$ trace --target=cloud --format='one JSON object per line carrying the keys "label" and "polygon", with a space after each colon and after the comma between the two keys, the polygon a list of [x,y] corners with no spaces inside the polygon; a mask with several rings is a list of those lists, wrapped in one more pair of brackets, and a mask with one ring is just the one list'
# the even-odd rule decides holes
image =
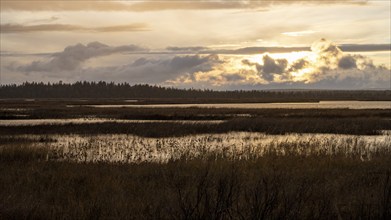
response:
{"label": "cloud", "polygon": [[[16,63],[8,65],[8,69],[3,64],[2,71],[13,70],[14,74],[7,74],[21,79],[32,80],[42,79],[55,81],[62,80],[66,81],[89,80],[94,81],[99,80],[135,83],[147,83],[183,87],[226,89],[308,88],[317,89],[351,89],[388,88],[390,80],[390,70],[383,66],[376,66],[371,59],[363,55],[346,53],[337,45],[322,38],[311,46],[312,50],[308,55],[294,60],[275,57],[271,54],[265,54],[259,62],[255,62],[253,58],[245,59],[240,56],[236,56],[209,54],[188,55],[171,53],[157,54],[139,46],[132,45],[115,47],[96,42],[85,45],[79,44],[66,47],[62,52],[53,54],[47,59],[36,60],[24,65]],[[126,61],[119,61],[120,65],[108,64],[108,66],[94,65],[98,60],[87,62],[89,59],[124,53],[130,54]],[[196,51],[203,49],[200,47],[173,47],[166,50],[179,51]],[[109,59],[117,59],[117,56],[113,56]]]}
{"label": "cloud", "polygon": [[222,49],[224,50],[211,50],[201,51],[205,53],[224,54],[251,54],[270,53],[282,53],[300,51],[305,51],[309,50],[309,47],[244,47],[246,48],[241,48],[232,50],[228,50]]}
{"label": "cloud", "polygon": [[338,67],[344,69],[348,69],[357,68],[356,59],[354,56],[350,55],[346,55],[344,56],[340,59],[339,59],[338,63]]}
{"label": "cloud", "polygon": [[254,66],[260,76],[263,79],[270,83],[275,82],[290,82],[288,81],[311,83],[327,80],[344,80],[350,78],[370,80],[379,77],[384,80],[390,77],[388,69],[382,66],[375,66],[370,58],[360,55],[353,55],[344,53],[337,45],[324,39],[322,39],[312,44],[311,48],[313,57],[306,57],[298,59],[291,63],[290,63],[285,59],[274,59],[268,55],[264,55],[262,64],[251,62],[247,60],[242,61],[243,64],[249,66]]}
{"label": "cloud", "polygon": [[380,51],[391,51],[391,44],[344,44],[339,46],[340,49],[346,52],[363,52]]}
{"label": "cloud", "polygon": [[5,1],[1,3],[2,10],[23,11],[124,11],[129,10],[127,5],[123,3],[119,2],[111,1],[101,1],[97,0],[83,1],[63,1],[53,0],[39,1],[41,0],[34,1],[24,0],[26,1],[20,0],[22,1]]}
{"label": "cloud", "polygon": [[283,74],[286,70],[288,63],[289,62],[285,59],[274,59],[268,55],[264,55],[262,59],[263,59],[263,64],[254,63],[247,60],[243,60],[242,63],[246,65],[255,66],[257,71],[258,71],[262,78],[268,81],[273,81],[274,79],[274,75],[277,74]]}
{"label": "cloud", "polygon": [[179,56],[156,58],[151,58],[141,57],[127,64],[118,66],[113,66],[94,68],[87,68],[76,70],[76,71],[80,72],[80,76],[79,80],[94,80],[98,78],[102,80],[135,83],[141,83],[160,84],[173,79],[186,75],[192,75],[197,72],[208,72],[213,70],[215,66],[221,64],[223,61],[219,59],[219,57],[215,55],[202,56],[198,55],[188,55],[186,56]]}
{"label": "cloud", "polygon": [[286,71],[289,72],[295,72],[302,69],[306,68],[311,63],[305,59],[299,59],[297,60],[291,64],[288,70]]}
{"label": "cloud", "polygon": [[[164,49],[166,50],[161,50],[155,51],[149,49],[148,54],[202,54],[207,55],[211,54],[224,55],[249,55],[267,53],[273,54],[274,53],[285,53],[305,51],[311,51],[311,47],[246,47],[232,50],[228,49],[214,49],[207,47],[201,46],[181,47],[171,46]],[[345,52],[363,52],[386,51],[391,51],[391,44],[343,44],[341,45],[337,45],[339,49]],[[124,26],[112,26],[110,27],[102,27],[98,29],[95,28],[95,31],[109,31],[110,29],[113,31],[118,28],[119,29]],[[5,54],[3,50],[1,56],[17,56],[36,55],[40,54],[25,54],[9,52]],[[48,55],[48,53],[39,53],[42,55]],[[53,31],[57,28],[51,28],[53,29],[47,31]],[[143,54],[147,51],[142,51]],[[74,30],[71,27],[70,30]],[[3,32],[3,29],[0,30]],[[46,29],[50,29],[49,27]]]}
{"label": "cloud", "polygon": [[[335,44],[322,38],[311,46],[311,53],[307,56],[288,62],[288,59],[274,58],[268,54],[264,55],[261,62],[256,62],[245,59],[241,59],[241,65],[226,62],[224,65],[216,66],[212,71],[204,72],[196,72],[192,74],[181,75],[174,80],[166,81],[167,85],[183,87],[206,88],[231,89],[301,89],[361,89],[388,88],[391,79],[390,70],[382,66],[377,66],[373,64],[372,60],[365,56],[356,54],[352,55],[345,52]],[[242,66],[241,68],[233,70],[226,66]]]}
{"label": "cloud", "polygon": [[325,39],[322,39],[314,43],[311,47],[312,52],[313,52],[317,55],[317,59],[314,63],[319,71],[327,70],[331,69],[335,69],[338,65],[337,66],[338,61],[342,55],[342,52],[339,47],[335,44]]}
{"label": "cloud", "polygon": [[[177,78],[179,76],[188,74],[191,75],[197,72],[208,72],[213,70],[217,65],[224,63],[217,55],[199,56],[201,55],[190,55],[188,56],[176,56],[169,60],[164,59],[145,65],[141,66],[138,70],[138,75],[142,75],[144,81],[149,77],[144,74],[147,73],[150,77],[149,82],[157,83],[161,83],[169,80]],[[131,72],[136,72],[132,70]],[[134,73],[131,75],[135,75]]]}
{"label": "cloud", "polygon": [[44,72],[65,71],[69,71],[78,68],[87,60],[95,57],[111,55],[111,54],[127,52],[142,51],[146,51],[148,50],[135,45],[131,45],[123,46],[113,47],[97,42],[92,42],[86,45],[80,44],[66,47],[63,51],[52,55],[52,59],[48,61],[33,61],[32,63],[19,67],[18,69],[24,72]]}
{"label": "cloud", "polygon": [[178,52],[188,52],[186,53],[193,52],[197,52],[204,51],[208,49],[207,47],[198,46],[188,47],[174,47],[173,46],[165,48],[169,51]]}
{"label": "cloud", "polygon": [[274,59],[267,55],[266,54],[263,58],[263,65],[259,65],[258,64],[257,69],[266,79],[266,75],[268,79],[269,78],[273,79],[271,74],[279,74],[284,73],[288,63],[286,59]]}
{"label": "cloud", "polygon": [[256,84],[259,85],[265,82],[257,75],[256,71],[250,71],[242,70],[235,72],[228,72],[223,68],[217,66],[210,71],[199,71],[192,73],[194,74],[189,73],[180,75],[176,78],[167,80],[161,84],[168,86],[173,86],[185,88],[193,87],[196,88],[212,88],[216,89],[221,88],[226,88],[231,86]]}
{"label": "cloud", "polygon": [[32,25],[10,24],[1,24],[0,29],[0,33],[15,33],[38,32],[43,32],[64,31],[73,32],[77,31],[86,32],[122,32],[143,31],[147,31],[149,30],[147,25],[142,23],[133,23],[135,24],[121,25],[114,26],[92,27],[86,27],[77,25],[63,24],[46,24]]}
{"label": "cloud", "polygon": [[255,10],[268,8],[274,5],[289,4],[347,4],[362,5],[368,2],[365,0],[348,0],[330,1],[308,0],[283,0],[261,1],[256,0],[234,1],[206,1],[202,0],[186,1],[149,1],[131,2],[109,1],[89,0],[91,1],[66,1],[48,0],[46,1],[8,1],[2,2],[2,10],[12,10],[35,11],[136,11],[140,12],[147,11],[174,10],[208,10],[231,9],[248,9]]}
{"label": "cloud", "polygon": [[[304,51],[312,51],[311,47],[243,47],[245,48],[233,49],[232,50],[226,49],[210,49],[206,48],[198,51],[198,53],[212,54],[244,54],[242,55],[250,54],[273,53],[284,53]],[[384,51],[391,51],[391,44],[342,44],[337,47],[346,52],[363,52]]]}
{"label": "cloud", "polygon": [[50,16],[52,17],[40,19],[36,19],[29,22],[27,23],[48,23],[56,21],[60,19],[59,17],[55,16]]}
{"label": "cloud", "polygon": [[[13,63],[8,66],[8,70],[19,72],[41,79],[54,78],[66,81],[87,80],[95,81],[96,80],[103,80],[121,82],[126,81],[132,83],[150,83],[155,84],[162,83],[168,80],[174,79],[182,75],[191,74],[198,72],[207,72],[212,71],[215,67],[224,63],[217,55],[174,55],[154,56],[157,58],[145,57],[139,57],[135,59],[128,60],[128,62],[122,65],[100,66],[97,67],[85,65],[89,59],[121,53],[145,53],[149,56],[147,49],[135,45],[119,46],[115,47],[106,45],[98,42],[93,42],[86,45],[78,44],[66,47],[62,52],[52,54],[50,59],[46,60],[36,60],[24,65],[20,65]],[[131,56],[140,56],[138,54]]]}
{"label": "cloud", "polygon": [[299,37],[313,34],[317,32],[318,31],[307,30],[306,31],[302,31],[288,32],[284,32],[281,34],[288,36],[295,37]]}

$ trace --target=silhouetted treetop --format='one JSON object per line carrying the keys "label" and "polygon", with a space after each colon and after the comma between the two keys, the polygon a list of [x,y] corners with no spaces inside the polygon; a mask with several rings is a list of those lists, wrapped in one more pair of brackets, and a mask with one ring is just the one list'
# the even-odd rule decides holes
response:
{"label": "silhouetted treetop", "polygon": [[58,83],[26,82],[20,85],[13,84],[0,86],[0,98],[91,98],[95,99],[103,98],[136,99],[152,99],[156,98],[169,99],[237,99],[260,101],[277,101],[332,100],[391,100],[391,90],[354,90],[350,91],[346,90],[256,90],[216,91],[208,89],[181,89],[144,84],[131,85],[126,82],[122,83],[106,82],[102,81],[96,82],[81,81],[72,84],[59,82]]}

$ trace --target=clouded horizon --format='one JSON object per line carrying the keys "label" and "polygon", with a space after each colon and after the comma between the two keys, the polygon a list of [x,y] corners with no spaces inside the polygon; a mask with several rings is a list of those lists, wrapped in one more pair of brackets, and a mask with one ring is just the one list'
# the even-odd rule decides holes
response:
{"label": "clouded horizon", "polygon": [[98,1],[1,1],[0,46],[0,58],[1,84],[21,83],[26,81],[53,82],[100,81],[127,82],[131,84],[145,83],[182,88],[203,88],[223,90],[246,89],[390,89],[391,77],[391,28],[390,1],[316,1],[282,0],[266,1]]}

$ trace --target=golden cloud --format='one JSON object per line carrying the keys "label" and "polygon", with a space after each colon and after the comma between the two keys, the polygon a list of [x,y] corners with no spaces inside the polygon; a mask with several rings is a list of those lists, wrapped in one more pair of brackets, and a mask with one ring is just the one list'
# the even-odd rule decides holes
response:
{"label": "golden cloud", "polygon": [[1,6],[2,10],[42,11],[147,11],[170,10],[205,10],[228,9],[257,9],[271,7],[269,6],[280,4],[293,4],[297,3],[302,4],[353,4],[359,5],[366,4],[368,0],[348,0],[330,1],[308,0],[283,0],[261,1],[254,0],[240,1],[205,1],[201,0],[185,1],[143,1],[139,2],[121,1],[107,1],[91,0],[87,1],[81,0],[67,1],[48,0],[44,1],[3,1]]}
{"label": "golden cloud", "polygon": [[133,23],[135,24],[121,25],[112,26],[94,27],[88,27],[76,25],[66,24],[46,24],[32,25],[10,24],[1,24],[0,29],[0,33],[15,33],[34,32],[38,32],[61,31],[70,31],[93,32],[124,32],[143,31],[147,31],[149,30],[147,25],[143,23]]}

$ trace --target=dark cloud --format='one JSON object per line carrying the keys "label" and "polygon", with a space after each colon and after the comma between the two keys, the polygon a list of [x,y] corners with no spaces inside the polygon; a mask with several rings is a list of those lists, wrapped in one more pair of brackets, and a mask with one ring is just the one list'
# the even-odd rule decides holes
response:
{"label": "dark cloud", "polygon": [[356,60],[354,56],[350,55],[346,55],[342,57],[338,62],[338,67],[344,69],[358,68],[357,67]]}
{"label": "dark cloud", "polygon": [[[174,67],[180,70],[183,69],[185,69],[190,67],[199,66],[202,64],[204,64],[211,60],[213,60],[217,61],[219,57],[215,56],[208,56],[204,57],[196,56],[175,56],[170,62],[170,66]],[[212,66],[211,65],[207,65],[205,68],[205,70],[200,69],[200,71],[207,71],[211,70]]]}
{"label": "dark cloud", "polygon": [[57,75],[60,77],[64,75],[72,75],[87,77],[85,79],[94,80],[94,77],[102,78],[109,77],[116,80],[125,80],[136,81],[140,83],[160,83],[166,80],[174,78],[181,74],[199,72],[197,71],[206,72],[211,71],[216,65],[224,63],[217,55],[209,55],[205,56],[197,55],[175,56],[167,59],[167,56],[155,59],[142,57],[132,61],[125,65],[94,68],[83,68],[83,64],[89,59],[96,57],[105,56],[118,53],[148,53],[147,49],[135,45],[131,45],[114,47],[97,42],[93,42],[86,45],[80,44],[66,47],[62,52],[56,53],[51,55],[50,59],[46,60],[37,60],[25,65],[14,67],[12,68],[26,73],[36,72],[34,73],[46,73],[50,75]]}
{"label": "dark cloud", "polygon": [[19,70],[26,72],[39,72],[68,71],[73,70],[79,67],[82,63],[91,58],[95,57],[104,56],[117,53],[129,52],[140,51],[145,51],[147,49],[132,45],[113,47],[97,42],[93,42],[86,45],[80,44],[75,45],[66,47],[63,51],[52,55],[52,58],[48,61],[34,61],[30,64],[19,67]]}
{"label": "dark cloud", "polygon": [[203,56],[197,55],[190,55],[186,56],[176,56],[169,58],[152,59],[143,57],[137,59],[129,64],[119,66],[115,66],[100,68],[94,68],[83,70],[83,80],[92,80],[97,77],[101,79],[113,80],[121,82],[125,81],[133,83],[154,83],[152,84],[162,83],[168,80],[174,79],[182,75],[191,74],[198,72],[207,72],[213,70],[215,66],[223,63],[218,56],[214,55]]}
{"label": "dark cloud", "polygon": [[349,52],[362,52],[381,51],[391,51],[391,44],[343,44],[338,47],[340,47],[342,51]]}
{"label": "dark cloud", "polygon": [[19,0],[17,1],[2,1],[2,10],[13,10],[36,11],[141,11],[180,10],[208,10],[231,9],[248,9],[255,10],[264,9],[274,5],[287,4],[337,4],[353,4],[358,5],[365,4],[367,0],[346,0],[330,1],[308,0],[271,0],[263,1],[255,0],[233,1],[207,1],[203,0],[183,1],[137,1],[130,4],[129,2],[125,3],[117,1],[103,1],[97,0],[81,1],[60,1],[56,0],[36,1],[27,1]]}
{"label": "dark cloud", "polygon": [[251,62],[247,60],[242,60],[243,64],[251,66],[255,66],[256,69],[262,78],[267,81],[273,81],[275,75],[284,74],[286,71],[288,65],[288,61],[285,59],[274,59],[268,55],[264,55],[262,59],[263,59],[263,64],[255,63]]}
{"label": "dark cloud", "polygon": [[293,63],[292,63],[287,71],[290,72],[295,72],[302,69],[306,68],[310,63],[310,62],[305,59],[302,58],[302,59],[297,60]]}
{"label": "dark cloud", "polygon": [[0,33],[14,33],[37,32],[41,32],[66,31],[97,32],[122,32],[143,31],[147,31],[149,30],[147,25],[142,23],[135,23],[133,24],[113,26],[93,27],[87,27],[75,25],[65,24],[46,24],[32,25],[10,24],[1,24],[0,29]]}
{"label": "dark cloud", "polygon": [[232,82],[236,82],[241,80],[245,80],[245,76],[240,74],[230,73],[232,74],[225,74],[221,76],[226,80],[224,81]]}
{"label": "dark cloud", "polygon": [[173,46],[165,48],[169,51],[178,52],[196,52],[203,51],[208,49],[209,48],[200,46],[192,47],[174,47]]}
{"label": "dark cloud", "polygon": [[147,51],[146,49],[133,45],[113,47],[97,42],[93,42],[86,45],[80,44],[66,47],[63,51],[52,55],[49,60],[38,60],[26,65],[17,65],[9,66],[10,69],[23,72],[27,75],[33,75],[40,78],[45,78],[49,77],[53,78],[71,80],[102,80],[122,82],[126,81],[132,83],[152,83],[154,84],[161,83],[185,74],[192,74],[198,72],[207,72],[212,70],[218,65],[224,62],[216,55],[194,55],[174,56],[170,55],[155,58],[141,57],[131,61],[127,64],[117,66],[95,67],[86,67],[82,65],[91,58],[119,53],[125,53],[141,51]]}
{"label": "dark cloud", "polygon": [[252,54],[271,53],[284,53],[291,52],[304,51],[308,51],[310,47],[244,47],[246,48],[241,48],[232,50],[228,50],[224,49],[220,50],[209,50],[201,51],[205,53],[224,54]]}
{"label": "dark cloud", "polygon": [[260,74],[261,74],[262,78],[269,81],[273,81],[274,77],[274,74],[280,74],[284,73],[286,68],[287,68],[288,63],[286,59],[274,59],[267,55],[263,56],[263,65],[257,65],[257,69]]}

